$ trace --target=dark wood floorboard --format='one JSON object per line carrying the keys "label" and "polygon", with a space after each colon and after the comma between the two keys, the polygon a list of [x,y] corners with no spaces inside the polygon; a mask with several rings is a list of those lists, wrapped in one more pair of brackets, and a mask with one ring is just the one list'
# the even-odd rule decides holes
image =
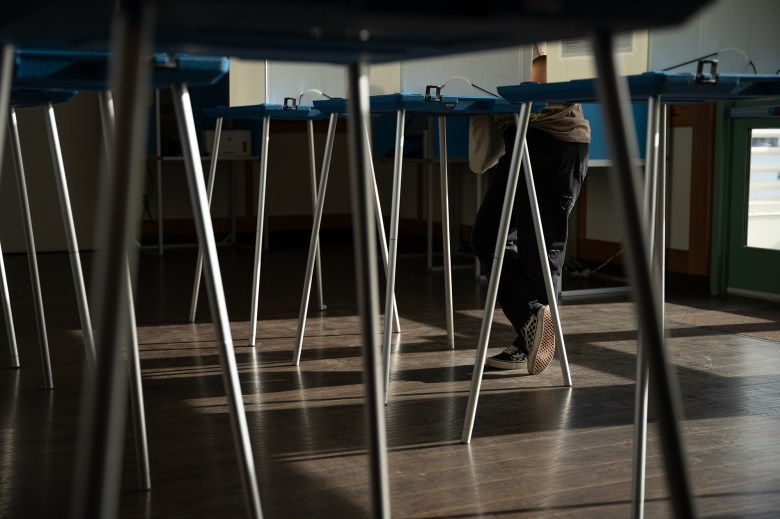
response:
{"label": "dark wood floorboard", "polygon": [[[636,327],[633,303],[621,297],[567,304],[560,308],[574,387],[564,388],[558,361],[540,376],[485,370],[472,444],[460,443],[486,288],[467,267],[454,272],[456,349],[446,348],[442,272],[426,272],[424,255],[408,253],[401,257],[396,290],[403,331],[395,340],[387,424],[393,517],[462,518],[488,517],[621,518],[630,517]],[[307,242],[273,243],[263,257],[257,348],[247,347],[253,250],[245,246],[220,248],[220,258],[265,517],[368,518],[370,501],[364,422],[360,327],[356,314],[351,247],[345,242],[323,243],[324,281],[327,312],[310,311],[301,365],[291,366]],[[245,508],[228,418],[217,348],[204,296],[194,325],[187,322],[196,251],[184,249],[140,256],[137,309],[153,486],[149,493],[137,490],[132,432],[128,421],[119,519],[245,517]],[[667,307],[668,353],[679,377],[685,417],[683,428],[697,507],[701,517],[777,517],[780,498],[780,343],[675,322],[674,316],[712,310],[725,312],[764,307],[780,318],[780,306],[735,297],[717,299],[669,291]],[[5,256],[22,367],[11,370],[4,328],[0,349],[0,518],[53,518],[68,517],[80,407],[83,346],[67,254],[41,254],[40,265],[56,389],[44,390],[26,260],[21,254]],[[671,510],[657,431],[651,419],[648,447],[646,518],[670,517]],[[513,340],[511,327],[500,312],[496,313],[491,353]],[[85,271],[88,275],[91,255],[84,254]]]}

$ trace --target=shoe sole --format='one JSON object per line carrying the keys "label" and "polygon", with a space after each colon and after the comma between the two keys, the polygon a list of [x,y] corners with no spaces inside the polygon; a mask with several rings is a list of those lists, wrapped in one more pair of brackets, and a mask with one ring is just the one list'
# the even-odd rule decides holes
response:
{"label": "shoe sole", "polygon": [[529,357],[527,365],[529,374],[536,375],[542,373],[550,364],[554,356],[555,350],[555,335],[549,306],[545,305],[540,311],[542,315],[537,315],[538,320],[541,324],[537,326],[533,346],[529,353]]}
{"label": "shoe sole", "polygon": [[527,364],[528,363],[524,361],[520,362],[504,361],[499,359],[487,358],[485,364],[491,367],[499,369],[509,370],[513,370],[526,368]]}

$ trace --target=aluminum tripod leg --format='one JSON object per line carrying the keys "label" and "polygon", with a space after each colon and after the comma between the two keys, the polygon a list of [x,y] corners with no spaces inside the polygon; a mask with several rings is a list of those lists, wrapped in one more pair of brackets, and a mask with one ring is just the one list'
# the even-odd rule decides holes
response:
{"label": "aluminum tripod leg", "polygon": [[[663,268],[665,243],[663,214],[665,210],[664,198],[665,160],[665,122],[662,116],[664,110],[659,96],[648,97],[648,115],[645,172],[644,206],[648,227],[648,250],[651,254],[650,261],[657,289],[661,295],[658,310],[663,324],[663,301]],[[632,518],[637,519],[644,518],[646,455],[648,411],[648,369],[641,340],[638,342],[634,429],[634,442],[632,484]]]}
{"label": "aluminum tripod leg", "polygon": [[50,148],[63,222],[65,229],[65,235],[70,258],[70,263],[76,294],[77,303],[88,362],[88,366],[96,366],[96,360],[95,345],[91,318],[88,305],[86,291],[72,211],[68,187],[64,169],[64,165],[53,105],[48,102],[45,107],[46,117],[46,126],[49,139]]}
{"label": "aluminum tripod leg", "polygon": [[330,117],[326,140],[319,186],[313,217],[313,224],[307,261],[302,298],[296,332],[296,338],[293,356],[293,365],[297,366],[300,362],[301,353],[312,282],[319,240],[319,234],[330,166],[338,114],[334,113]]}
{"label": "aluminum tripod leg", "polygon": [[597,68],[597,87],[603,110],[606,132],[614,165],[610,170],[617,205],[625,220],[628,256],[627,269],[634,289],[639,325],[640,338],[648,364],[651,386],[658,411],[658,421],[668,481],[675,512],[678,517],[696,517],[679,424],[681,406],[676,378],[668,365],[665,355],[663,325],[658,310],[658,295],[652,277],[646,238],[647,228],[643,222],[637,190],[638,183],[634,166],[638,154],[629,112],[627,87],[625,79],[620,80],[615,66],[612,45],[612,35],[605,31],[598,31],[593,34],[592,40]]}
{"label": "aluminum tripod leg", "polygon": [[[402,176],[405,110],[399,110],[397,114],[394,170],[390,234],[388,239],[389,245],[389,254],[385,308],[385,318],[383,340],[383,363],[385,371],[385,403],[389,397],[390,369],[390,357],[392,345],[391,324],[398,316],[394,308],[395,298],[394,294],[397,265],[397,248]],[[451,266],[449,231],[449,219],[446,140],[446,120],[440,116],[439,121],[440,151],[442,224],[445,297],[445,308],[448,343],[454,350],[454,335]]]}
{"label": "aluminum tripod leg", "polygon": [[[335,127],[339,114],[331,114],[328,134],[320,179],[320,184],[317,195],[313,218],[313,226],[306,272],[304,282],[304,287],[297,328],[293,358],[293,365],[298,365],[300,360],[311,287],[316,252],[317,248],[323,208],[333,144],[335,137]],[[383,257],[383,265],[387,275],[388,269],[388,250],[381,215],[381,208],[375,173],[372,160],[370,166],[372,186],[374,194],[374,202],[375,216],[380,237],[379,243]],[[395,297],[393,295],[393,321],[396,332],[400,332],[400,325]],[[370,147],[367,151],[370,157]],[[370,140],[367,134],[366,139]]]}
{"label": "aluminum tripod leg", "polygon": [[0,294],[2,297],[2,302],[9,346],[12,367],[16,368],[20,367],[13,317],[10,301],[10,296],[7,283],[7,279],[4,261],[2,255],[2,249],[0,246],[0,283],[2,287]]}
{"label": "aluminum tripod leg", "polygon": [[[312,202],[313,213],[316,207],[318,186],[316,171],[316,156],[314,138],[314,128],[313,121],[307,119],[307,128],[309,156]],[[318,239],[315,262],[315,271],[317,283],[317,298],[319,311],[324,311],[328,308],[324,305],[321,263],[321,254],[320,245]]]}
{"label": "aluminum tripod leg", "polygon": [[127,327],[130,343],[127,348],[127,358],[130,387],[130,399],[133,421],[139,485],[140,490],[151,490],[150,469],[144,398],[142,384],[142,379],[135,313],[132,294],[132,282],[128,265],[127,272],[128,293],[130,296],[127,303],[128,322]]}
{"label": "aluminum tripod leg", "polygon": [[[211,204],[213,195],[221,136],[223,121],[223,117],[217,117],[210,162],[209,174],[207,188],[207,196],[209,208]],[[194,322],[197,309],[203,266],[203,251],[199,248],[192,294],[189,318],[189,322]]]}
{"label": "aluminum tripod leg", "polygon": [[239,461],[239,468],[249,516],[255,518],[262,516],[258,484],[240,384],[218,260],[214,235],[210,217],[201,162],[189,93],[186,85],[177,85],[172,87],[172,91],[178,126],[184,152],[185,166],[199,243],[204,252],[205,260],[205,280],[212,317],[214,323],[229,411],[234,443]]}
{"label": "aluminum tripod leg", "polygon": [[251,308],[249,328],[249,346],[255,346],[257,329],[257,317],[259,297],[259,290],[264,229],[268,151],[269,142],[270,116],[263,116],[262,126],[260,168],[258,184],[258,199],[253,281],[252,282]]}
{"label": "aluminum tripod leg", "polygon": [[[522,149],[522,160],[533,225],[535,233],[537,247],[545,288],[547,294],[556,337],[557,348],[564,385],[569,387],[572,383],[557,302],[557,293],[553,283],[538,203],[529,152],[527,143],[523,142]],[[471,425],[468,431],[464,430],[464,438],[470,439],[476,408],[476,397],[474,407],[470,415]],[[496,294],[498,281],[503,262],[503,253],[500,261],[496,265],[494,260],[494,268],[498,269],[499,274],[494,281],[491,271],[491,283],[496,282]],[[485,360],[488,338],[480,339],[480,345],[484,344],[485,352],[480,351],[479,355],[483,364]],[[497,249],[499,244],[505,247],[507,236],[499,231]],[[509,215],[502,215],[502,225],[504,216],[511,219],[512,206],[508,207]],[[513,180],[514,186],[512,193],[516,192],[517,180]],[[507,202],[505,197],[504,211],[507,211]],[[516,162],[510,167],[519,167]],[[513,177],[517,174],[513,171],[510,173]],[[487,311],[483,320],[488,318]],[[518,122],[518,133],[521,127]],[[493,309],[495,304],[495,299],[493,299]]]}
{"label": "aluminum tripod leg", "polygon": [[[0,278],[2,303],[4,313],[12,367],[17,369],[20,365],[14,325],[4,263],[2,255],[2,250],[0,247]],[[3,44],[0,66],[0,118],[9,117],[6,109],[10,104],[10,94],[13,77],[13,69],[15,58],[15,49],[13,45]],[[5,137],[4,133],[7,126],[4,121],[0,120],[0,161],[4,155]],[[47,387],[51,384],[50,380],[46,380]]]}
{"label": "aluminum tripod leg", "polygon": [[446,121],[444,117],[439,117],[440,180],[440,188],[442,219],[443,267],[444,273],[445,299],[445,308],[448,343],[451,349],[455,349],[454,340],[454,324],[452,290],[452,275],[451,254],[448,191],[448,162],[446,132]]}
{"label": "aluminum tripod leg", "polygon": [[403,160],[405,109],[397,110],[396,119],[395,155],[394,161],[390,232],[388,238],[388,266],[386,279],[384,333],[382,347],[384,374],[385,401],[387,403],[390,374],[390,354],[392,346],[392,326],[394,314],[393,306],[397,260],[397,247],[402,177]]}
{"label": "aluminum tripod leg", "polygon": [[391,518],[385,417],[385,408],[383,404],[384,385],[382,381],[382,367],[378,337],[378,283],[376,253],[376,235],[371,212],[375,204],[371,187],[371,160],[367,135],[369,109],[368,92],[368,64],[364,62],[348,64],[348,139],[350,155],[351,190],[354,237],[354,252],[358,308],[362,324],[361,331],[363,348],[364,384],[366,395],[366,415],[368,446],[371,475],[372,517],[386,519]]}
{"label": "aluminum tripod leg", "polygon": [[[96,243],[100,244],[93,272],[93,291],[91,296],[96,326],[97,363],[94,377],[85,377],[76,472],[71,516],[77,518],[115,517],[117,513],[125,423],[127,382],[120,346],[127,339],[128,263],[133,270],[137,249],[128,247],[135,242],[140,211],[148,111],[146,106],[149,81],[149,62],[152,21],[148,3],[124,3],[116,15],[112,45],[111,86],[117,93],[116,122],[113,134],[112,153],[107,157],[108,173],[100,177],[99,206],[96,221]],[[129,259],[128,250],[134,251]]]}
{"label": "aluminum tripod leg", "polygon": [[[392,312],[391,302],[394,298],[395,278],[397,263],[398,222],[400,211],[400,201],[403,140],[403,127],[405,110],[399,110],[397,122],[396,151],[396,159],[393,189],[393,201],[390,240],[391,245],[388,278],[386,294],[385,311],[386,316],[383,339],[383,357],[385,372],[385,399],[386,403],[389,396],[390,370],[390,356],[392,345],[388,316],[388,312]],[[440,181],[440,198],[442,214],[442,230],[443,262],[445,297],[445,316],[447,328],[447,340],[450,348],[454,349],[454,319],[453,315],[451,251],[449,233],[448,166],[446,144],[446,121],[444,117],[439,117]]]}
{"label": "aluminum tripod leg", "polygon": [[[377,225],[377,230],[379,234],[379,244],[382,256],[383,265],[386,277],[389,275],[389,258],[388,245],[385,230],[378,187],[376,179],[376,174],[370,146],[366,152],[369,154],[371,179],[375,202],[374,208]],[[393,330],[396,334],[401,332],[400,321],[395,294],[393,294],[393,309],[392,314]],[[370,143],[370,137],[367,133],[366,139]]]}
{"label": "aluminum tripod leg", "polygon": [[465,420],[460,442],[468,444],[471,440],[484,367],[497,296],[498,283],[505,253],[506,243],[510,228],[512,210],[519,177],[520,162],[525,145],[525,137],[527,130],[530,113],[530,103],[523,103],[520,108],[515,139],[501,218],[497,238],[488,290],[477,349]]}
{"label": "aluminum tripod leg", "polygon": [[528,148],[525,144],[523,155],[523,167],[536,238],[538,252],[550,309],[555,331],[557,347],[564,386],[570,387],[572,383],[557,302],[557,292],[553,284],[538,203]]}
{"label": "aluminum tripod leg", "polygon": [[[32,287],[36,321],[41,355],[44,373],[44,382],[47,389],[53,389],[53,382],[47,333],[42,297],[40,280],[30,208],[20,142],[17,119],[15,110],[11,107],[9,115],[9,127],[20,205],[22,214],[28,260]],[[14,367],[18,367],[18,357],[12,356],[12,362],[16,362]],[[12,324],[8,332],[13,330]]]}
{"label": "aluminum tripod leg", "polygon": [[[133,419],[136,454],[138,469],[139,489],[144,490],[151,489],[150,469],[146,423],[140,359],[134,303],[132,276],[128,261],[125,269],[127,273],[127,308],[126,323],[128,336],[127,353],[127,363],[130,387],[131,408]],[[113,130],[115,126],[113,100],[111,92],[105,91],[99,94],[101,120],[103,131],[105,152],[107,160],[112,156]]]}

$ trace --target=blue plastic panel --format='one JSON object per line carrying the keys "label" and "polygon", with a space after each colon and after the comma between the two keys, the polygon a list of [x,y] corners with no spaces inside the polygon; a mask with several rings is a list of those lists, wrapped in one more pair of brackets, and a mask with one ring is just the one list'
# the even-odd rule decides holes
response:
{"label": "blue plastic panel", "polygon": [[[665,102],[681,102],[685,103],[772,97],[780,96],[780,75],[756,75],[721,74],[709,81],[707,76],[700,82],[693,73],[648,72],[627,77],[631,98],[638,102],[646,101],[649,96],[661,96]],[[598,102],[595,79],[582,79],[555,83],[536,83],[528,82],[517,85],[497,87],[499,94],[510,102],[519,103],[531,101],[542,102],[574,102],[587,103]]]}
{"label": "blue plastic panel", "polygon": [[50,103],[54,104],[66,102],[75,96],[78,92],[71,90],[39,90],[17,89],[12,89],[10,102],[10,106],[14,108],[24,108],[41,106],[46,103]]}
{"label": "blue plastic panel", "polygon": [[228,119],[261,119],[268,115],[273,120],[320,120],[327,119],[328,115],[313,107],[308,105],[297,105],[295,109],[289,108],[285,108],[283,105],[267,103],[263,104],[229,107],[217,107],[204,109],[203,113],[211,117],[220,117]]}
{"label": "blue plastic panel", "polygon": [[[373,114],[394,113],[402,109],[410,113],[435,115],[456,112],[458,108],[458,98],[443,96],[435,100],[426,100],[425,96],[420,94],[396,93],[394,94],[376,95],[369,98],[369,109]],[[313,102],[316,108],[325,113],[347,113],[347,99],[339,98],[325,100],[317,100]]]}
{"label": "blue plastic panel", "polygon": [[[16,52],[14,86],[18,87],[40,89],[50,88],[98,91],[108,89],[108,77],[110,61],[110,54],[105,52],[60,51],[52,50],[20,50]],[[210,57],[183,55],[172,56],[159,54],[153,57],[152,88],[164,88],[174,84],[203,85],[212,85],[225,76],[229,70],[229,59],[224,57]]]}
{"label": "blue plastic panel", "polygon": [[153,88],[164,88],[172,85],[185,83],[190,86],[199,85],[213,85],[229,73],[229,58],[217,56],[197,56],[185,54],[170,55],[166,54],[155,54],[153,61],[152,84]]}
{"label": "blue plastic panel", "polygon": [[[589,147],[589,161],[610,159],[600,105],[591,103],[582,103],[584,117],[588,120],[591,128],[591,141]],[[632,106],[633,117],[638,148],[640,158],[644,158],[646,150],[647,122],[647,103],[634,103]]]}
{"label": "blue plastic panel", "polygon": [[780,95],[780,76],[772,75],[720,74],[713,76],[705,76],[699,81],[694,74],[686,73],[650,72],[644,74],[629,76],[629,86],[632,96],[636,99],[645,98],[651,95],[661,95],[666,102],[686,102],[732,100],[752,98],[773,97]]}

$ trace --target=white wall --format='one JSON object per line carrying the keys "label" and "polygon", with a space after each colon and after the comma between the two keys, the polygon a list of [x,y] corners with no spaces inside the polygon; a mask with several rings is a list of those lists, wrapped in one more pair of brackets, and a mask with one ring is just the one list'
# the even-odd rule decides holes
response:
{"label": "white wall", "polygon": [[403,63],[401,69],[401,91],[408,93],[424,94],[427,85],[442,86],[442,95],[466,95],[481,96],[490,95],[476,87],[479,87],[495,94],[498,86],[517,84],[530,76],[530,50],[526,47],[514,47],[510,48],[427,59],[411,60]]}
{"label": "white wall", "polygon": [[[752,61],[758,73],[775,74],[780,68],[780,31],[777,26],[780,15],[780,3],[776,0],[716,0],[682,26],[652,31],[649,58],[649,69],[659,70],[713,53],[717,53],[718,71],[733,73],[754,73],[753,69],[748,60]],[[695,64],[673,70],[695,72]]]}
{"label": "white wall", "polygon": [[[586,38],[561,41],[554,41],[548,43],[547,76],[548,82],[556,82],[595,77],[595,63],[590,50],[590,44]],[[648,71],[648,31],[643,30],[616,36],[614,43],[617,70],[622,74],[639,74]]]}
{"label": "white wall", "polygon": [[[54,106],[78,242],[81,249],[94,249],[94,220],[99,164],[103,148],[97,95],[90,93],[82,93],[65,103]],[[25,108],[17,111],[22,152],[36,247],[39,252],[67,250],[48,139],[44,122],[45,113],[42,108]],[[0,187],[0,237],[4,253],[26,251],[15,172],[11,156],[10,138],[7,138]]]}
{"label": "white wall", "polygon": [[[229,106],[239,106],[266,103],[283,104],[285,98],[294,97],[300,104],[309,105],[315,100],[327,98],[343,98],[347,96],[346,88],[346,69],[343,65],[300,62],[260,61],[231,58],[229,81]],[[399,92],[401,83],[401,62],[394,62],[370,66],[370,94],[375,95]]]}

